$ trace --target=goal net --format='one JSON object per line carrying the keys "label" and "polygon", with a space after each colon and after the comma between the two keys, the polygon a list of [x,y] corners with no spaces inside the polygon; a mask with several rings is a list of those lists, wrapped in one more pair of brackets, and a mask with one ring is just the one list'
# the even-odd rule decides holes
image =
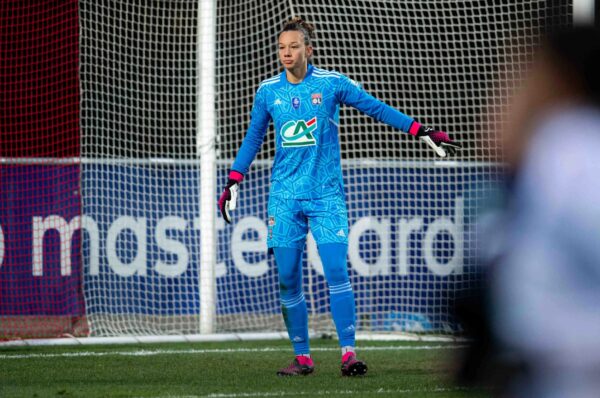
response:
{"label": "goal net", "polygon": [[0,103],[0,339],[19,337],[35,337],[68,333],[87,333],[84,304],[81,292],[81,262],[76,254],[80,251],[81,241],[76,236],[72,241],[69,236],[81,211],[81,194],[79,190],[79,166],[75,160],[80,154],[79,143],[78,18],[76,1],[51,2],[47,1],[32,2],[7,1],[0,3],[0,91],[2,99]]}
{"label": "goal net", "polygon": [[[350,108],[341,108],[340,135],[345,189],[349,213],[349,270],[356,298],[359,331],[455,333],[459,327],[450,315],[454,298],[464,290],[479,286],[480,277],[466,250],[477,242],[469,227],[480,196],[499,183],[499,145],[493,131],[505,116],[502,110],[511,89],[520,82],[535,43],[550,26],[571,24],[569,4],[553,7],[542,1],[511,1],[493,5],[484,1],[310,1],[296,2],[246,2],[241,9],[236,2],[219,2],[218,28],[218,127],[219,180],[222,185],[244,135],[255,91],[260,81],[280,72],[275,41],[283,21],[296,14],[317,25],[313,63],[321,68],[340,71],[362,84],[367,91],[419,121],[446,130],[464,146],[453,162],[437,162],[434,153],[421,143]],[[271,163],[274,156],[274,133],[271,126],[261,151],[241,187],[240,200],[234,225],[224,227],[217,247],[223,266],[219,282],[220,330],[282,328],[278,313],[277,277],[273,260],[263,252],[267,229],[267,199]],[[304,271],[304,284],[312,325],[315,330],[333,330],[329,312],[327,288],[314,241],[309,238]]]}
{"label": "goal net", "polygon": [[[266,252],[268,183],[275,149],[272,127],[242,186],[233,225],[226,225],[216,214],[216,200],[245,133],[256,89],[261,81],[278,73],[277,35],[284,21],[297,14],[317,25],[314,65],[343,73],[360,83],[368,92],[421,122],[447,131],[464,146],[452,161],[439,161],[425,145],[350,108],[342,108],[340,118],[342,165],[349,216],[349,270],[356,298],[359,332],[398,332],[455,333],[460,329],[449,311],[457,294],[482,282],[468,252],[478,238],[470,229],[477,200],[499,181],[499,145],[493,129],[507,117],[501,109],[527,68],[534,45],[546,29],[572,24],[572,2],[510,1],[349,1],[215,0],[214,46],[204,46],[198,10],[205,2],[196,0],[146,1],[79,0],[61,2],[40,1],[35,6],[7,0],[0,7],[3,29],[1,89],[2,93],[0,175],[0,338],[56,336],[67,334],[103,336],[186,334],[200,333],[200,308],[205,286],[200,284],[201,242],[206,237],[207,214],[201,213],[200,194],[203,184],[215,183],[214,332],[283,331],[275,261]],[[313,331],[334,331],[329,313],[328,290],[314,241],[309,235],[302,276]],[[215,60],[215,145],[201,145],[200,132],[214,121],[202,119],[198,82],[206,60]],[[216,176],[200,168],[208,150],[216,157]]]}

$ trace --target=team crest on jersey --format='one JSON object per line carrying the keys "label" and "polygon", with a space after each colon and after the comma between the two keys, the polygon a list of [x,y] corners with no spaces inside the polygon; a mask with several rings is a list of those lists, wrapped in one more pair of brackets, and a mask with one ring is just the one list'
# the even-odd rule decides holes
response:
{"label": "team crest on jersey", "polygon": [[296,147],[316,145],[316,140],[313,134],[317,127],[317,117],[314,117],[307,121],[302,120],[294,121],[290,121],[284,124],[280,130],[280,134],[283,140],[282,147]]}
{"label": "team crest on jersey", "polygon": [[311,96],[311,100],[313,105],[320,105],[322,102],[322,94],[320,93],[313,93]]}
{"label": "team crest on jersey", "polygon": [[294,109],[298,109],[300,106],[300,98],[298,97],[293,97],[292,100],[292,105]]}

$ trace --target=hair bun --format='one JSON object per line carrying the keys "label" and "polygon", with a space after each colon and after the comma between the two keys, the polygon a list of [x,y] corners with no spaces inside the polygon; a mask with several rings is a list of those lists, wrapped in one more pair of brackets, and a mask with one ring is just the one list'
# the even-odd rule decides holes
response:
{"label": "hair bun", "polygon": [[306,21],[300,16],[294,16],[284,24],[282,32],[289,31],[300,31],[305,35],[305,39],[308,43],[314,39],[315,26],[313,24]]}

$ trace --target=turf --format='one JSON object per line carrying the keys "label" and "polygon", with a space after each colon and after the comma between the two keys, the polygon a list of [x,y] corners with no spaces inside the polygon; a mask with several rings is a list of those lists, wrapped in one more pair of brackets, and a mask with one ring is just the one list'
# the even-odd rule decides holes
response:
{"label": "turf", "polygon": [[293,359],[289,343],[285,341],[244,342],[105,346],[0,348],[0,397],[186,397],[203,397],[222,398],[303,396],[308,397],[488,397],[485,391],[456,387],[452,382],[452,358],[457,351],[455,344],[412,342],[363,342],[359,344],[359,356],[369,364],[368,376],[353,378],[341,378],[339,366],[340,355],[335,340],[314,340],[312,345],[316,368],[315,374],[303,377],[282,378],[275,375],[277,369],[286,365]]}

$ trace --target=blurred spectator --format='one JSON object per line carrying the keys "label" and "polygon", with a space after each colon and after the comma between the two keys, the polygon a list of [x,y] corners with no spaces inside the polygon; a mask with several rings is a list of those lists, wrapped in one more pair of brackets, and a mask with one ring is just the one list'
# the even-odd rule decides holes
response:
{"label": "blurred spectator", "polygon": [[527,397],[600,397],[600,157],[597,153],[600,147],[600,32],[590,28],[579,28],[549,37],[538,55],[522,93],[516,97],[511,115],[513,125],[504,133],[507,161],[515,176],[512,188],[505,227],[502,254],[494,266],[492,275],[493,329],[497,335],[501,351],[522,364],[519,371],[509,379],[507,395]]}
{"label": "blurred spectator", "polygon": [[[463,364],[463,371],[471,369],[470,380],[501,376],[499,395],[513,397],[600,397],[600,157],[597,153],[600,147],[600,31],[592,28],[576,28],[549,36],[539,50],[522,90],[514,99],[510,114],[511,123],[503,133],[504,147],[511,183],[502,219],[487,238],[484,258],[489,264],[490,289],[482,294],[470,314],[463,305],[461,315],[469,320],[467,329],[476,337],[471,356]],[[475,363],[488,372],[472,372]]]}

